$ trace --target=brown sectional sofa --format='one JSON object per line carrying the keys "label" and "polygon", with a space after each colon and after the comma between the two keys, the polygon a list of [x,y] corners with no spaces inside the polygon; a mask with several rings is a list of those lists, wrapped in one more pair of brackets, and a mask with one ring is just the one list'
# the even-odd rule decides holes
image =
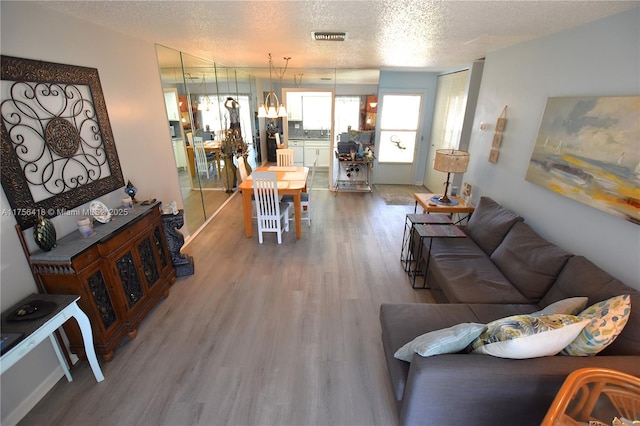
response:
{"label": "brown sectional sofa", "polygon": [[[582,256],[575,256],[545,241],[523,222],[523,218],[499,205],[489,198],[483,196],[465,229],[468,239],[435,239],[431,247],[429,270],[426,277],[438,304],[384,304],[379,307],[383,346],[401,425],[496,425],[501,424],[536,425],[540,423],[560,386],[570,372],[582,367],[607,367],[640,376],[640,292],[623,284]],[[631,314],[623,331],[613,343],[596,356],[584,357],[557,356],[515,360],[483,355],[460,353],[422,357],[414,354],[410,363],[393,358],[395,351],[419,335],[466,322],[486,323],[512,315],[533,313],[559,300],[575,296],[587,296],[589,305],[622,294],[631,294]],[[423,250],[427,257],[429,248],[426,244]]]}

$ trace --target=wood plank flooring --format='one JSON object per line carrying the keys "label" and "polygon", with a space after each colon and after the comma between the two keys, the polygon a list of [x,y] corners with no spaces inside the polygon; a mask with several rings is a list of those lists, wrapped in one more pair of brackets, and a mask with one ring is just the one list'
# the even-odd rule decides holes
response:
{"label": "wood plank flooring", "polygon": [[379,307],[382,302],[433,302],[429,291],[413,290],[399,260],[405,214],[413,212],[413,206],[386,205],[376,194],[344,193],[314,190],[312,227],[303,222],[303,237],[297,241],[293,227],[278,246],[275,234],[266,234],[264,244],[258,243],[255,227],[252,239],[244,236],[241,196],[237,195],[183,250],[195,258],[195,275],[178,279],[168,298],[160,302],[138,328],[137,339],[123,341],[111,362],[101,362],[106,381],[96,384],[86,361],[72,368],[73,383],[62,379],[22,421],[22,425],[397,425],[397,417],[380,338]]}

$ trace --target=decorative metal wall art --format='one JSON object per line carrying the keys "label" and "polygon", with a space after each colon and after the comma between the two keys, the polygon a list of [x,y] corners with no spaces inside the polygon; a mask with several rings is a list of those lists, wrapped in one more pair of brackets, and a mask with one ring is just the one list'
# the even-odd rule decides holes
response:
{"label": "decorative metal wall art", "polygon": [[99,78],[97,69],[11,57],[1,55],[0,110],[1,124],[1,177],[2,185],[18,224],[24,229],[34,226],[38,215],[50,218],[124,186],[124,182]]}

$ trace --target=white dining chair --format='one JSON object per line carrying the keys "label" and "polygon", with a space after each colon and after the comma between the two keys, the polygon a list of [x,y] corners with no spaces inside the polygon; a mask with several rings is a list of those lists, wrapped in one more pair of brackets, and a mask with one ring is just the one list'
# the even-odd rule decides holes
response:
{"label": "white dining chair", "polygon": [[195,136],[193,139],[193,148],[195,157],[196,167],[198,173],[206,174],[207,179],[209,179],[209,167],[204,146],[204,142],[202,137]]}
{"label": "white dining chair", "polygon": [[284,149],[276,149],[277,156],[276,161],[277,159],[277,166],[294,166],[294,149],[288,149],[282,148]]}
{"label": "white dining chair", "polygon": [[282,244],[282,232],[289,232],[289,202],[280,202],[278,193],[276,173],[272,172],[255,172],[252,174],[254,194],[256,206],[258,234],[259,243],[263,244],[263,232],[274,232],[277,234],[278,244]]}
{"label": "white dining chair", "polygon": [[[311,191],[313,186],[313,182],[318,159],[318,157],[316,156],[312,165],[311,171],[311,175],[307,184],[307,188],[306,192],[301,192],[301,220],[307,221],[309,228],[311,225]],[[287,194],[282,196],[282,201],[287,201],[292,207],[294,203],[292,195]]]}

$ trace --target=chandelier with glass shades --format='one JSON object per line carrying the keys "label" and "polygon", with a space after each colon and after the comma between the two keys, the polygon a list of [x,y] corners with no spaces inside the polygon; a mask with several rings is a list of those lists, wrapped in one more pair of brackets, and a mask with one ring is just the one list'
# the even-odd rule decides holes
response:
{"label": "chandelier with glass shades", "polygon": [[285,105],[280,103],[276,94],[273,90],[272,77],[273,72],[281,81],[287,69],[289,61],[292,57],[284,57],[285,65],[283,69],[279,72],[274,69],[272,58],[270,52],[268,55],[269,60],[270,82],[270,90],[267,95],[264,103],[260,105],[258,112],[258,117],[273,119],[280,117],[286,117],[287,113]]}

